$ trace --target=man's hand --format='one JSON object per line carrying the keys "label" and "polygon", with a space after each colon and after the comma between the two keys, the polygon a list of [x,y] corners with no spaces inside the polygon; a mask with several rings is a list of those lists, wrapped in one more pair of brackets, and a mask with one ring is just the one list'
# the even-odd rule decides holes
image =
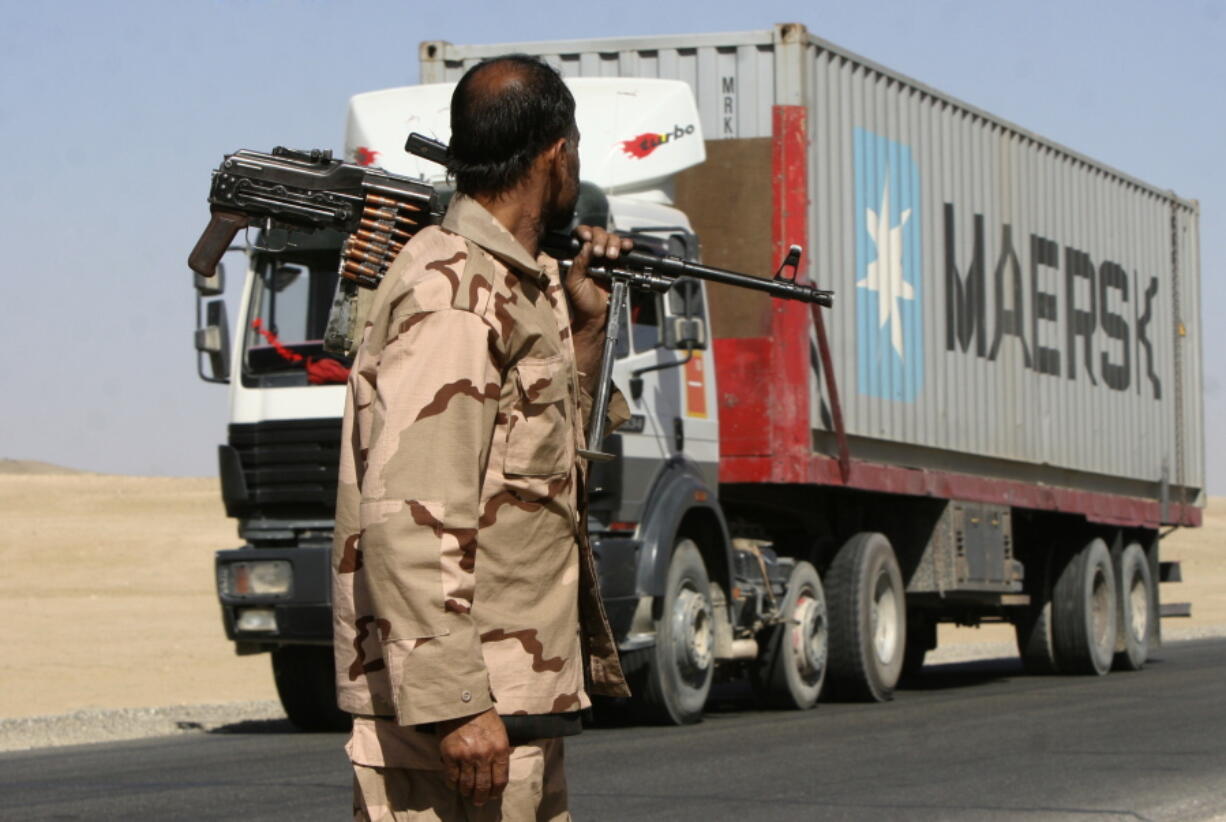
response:
{"label": "man's hand", "polygon": [[572,332],[578,369],[583,375],[584,389],[593,394],[599,368],[608,307],[608,292],[588,276],[588,269],[593,261],[615,261],[625,252],[633,249],[633,241],[597,227],[579,225],[574,232],[583,243],[582,248],[573,260],[564,284],[571,308],[572,318]]}
{"label": "man's hand", "polygon": [[469,797],[474,805],[481,806],[489,799],[501,797],[508,780],[510,746],[504,724],[492,707],[483,713],[438,723],[437,730],[440,740],[440,749],[447,780],[465,797]]}
{"label": "man's hand", "polygon": [[608,299],[608,292],[589,277],[587,271],[593,261],[616,261],[623,252],[633,250],[633,241],[608,232],[601,228],[582,225],[575,228],[575,234],[583,243],[580,252],[575,256],[564,284],[573,309],[572,329],[576,331],[589,330],[593,327],[603,329],[606,318]]}

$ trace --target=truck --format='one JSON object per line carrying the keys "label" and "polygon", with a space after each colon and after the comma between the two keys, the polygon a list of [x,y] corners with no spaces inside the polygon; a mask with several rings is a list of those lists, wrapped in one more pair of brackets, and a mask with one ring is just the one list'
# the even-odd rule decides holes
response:
{"label": "truck", "polygon": [[[667,294],[635,293],[613,371],[633,416],[601,445],[617,459],[592,465],[589,527],[605,604],[641,716],[668,724],[699,721],[713,681],[747,680],[764,705],[809,709],[823,696],[887,702],[903,677],[918,674],[942,624],[1011,623],[1028,672],[1096,675],[1141,668],[1161,641],[1160,617],[1185,614],[1188,606],[1160,602],[1159,581],[1178,581],[1179,564],[1161,560],[1161,536],[1201,522],[1204,464],[1197,206],[816,37],[798,23],[752,32],[489,45],[421,44],[421,85],[357,95],[350,103],[345,155],[447,188],[443,169],[400,149],[411,130],[446,141],[450,88],[478,60],[512,51],[540,56],[560,71],[576,95],[585,187],[576,218],[648,240],[674,255],[744,272],[768,275],[793,244],[803,246],[802,278],[836,293],[834,309],[820,313],[736,289],[681,280]],[[248,248],[238,333],[229,342],[221,278],[196,279],[200,376],[229,383],[231,424],[219,456],[222,496],[245,545],[215,555],[224,628],[240,654],[270,651],[277,689],[290,720],[306,729],[344,727],[334,702],[329,595],[330,547],[343,388],[307,366],[329,359],[320,344],[334,288],[341,234],[280,237],[267,230]]]}

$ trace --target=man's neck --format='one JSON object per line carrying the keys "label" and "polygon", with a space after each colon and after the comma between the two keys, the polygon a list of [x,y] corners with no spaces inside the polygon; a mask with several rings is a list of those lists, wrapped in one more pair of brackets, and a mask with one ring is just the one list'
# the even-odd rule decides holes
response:
{"label": "man's neck", "polygon": [[540,240],[543,234],[543,223],[539,198],[531,196],[531,193],[517,188],[499,195],[474,194],[473,198],[495,217],[516,239],[534,259],[538,255]]}

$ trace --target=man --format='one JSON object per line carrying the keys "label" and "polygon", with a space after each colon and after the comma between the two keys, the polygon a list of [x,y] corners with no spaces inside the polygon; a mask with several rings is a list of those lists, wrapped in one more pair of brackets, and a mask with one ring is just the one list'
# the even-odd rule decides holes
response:
{"label": "man", "polygon": [[556,72],[538,60],[516,54],[482,63],[466,74],[453,93],[450,168],[458,191],[441,226],[422,229],[392,265],[380,287],[348,382],[334,548],[334,624],[339,705],[355,717],[348,750],[355,772],[356,819],[568,819],[561,737],[577,732],[591,693],[627,694],[597,587],[584,514],[583,466],[577,457],[594,395],[607,312],[607,295],[585,275],[592,257],[617,258],[631,243],[592,226],[576,230],[584,245],[563,283],[555,262],[538,250],[543,232],[569,224],[578,195],[578,138],[572,96]]}

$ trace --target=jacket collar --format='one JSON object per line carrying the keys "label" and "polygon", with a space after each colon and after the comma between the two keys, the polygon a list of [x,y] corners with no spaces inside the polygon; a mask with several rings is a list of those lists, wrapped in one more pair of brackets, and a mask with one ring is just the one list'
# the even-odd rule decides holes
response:
{"label": "jacket collar", "polygon": [[510,267],[527,276],[544,288],[549,285],[549,269],[552,259],[543,252],[534,260],[516,238],[486,209],[474,199],[457,192],[452,199],[441,224],[443,228],[468,239],[499,258]]}

